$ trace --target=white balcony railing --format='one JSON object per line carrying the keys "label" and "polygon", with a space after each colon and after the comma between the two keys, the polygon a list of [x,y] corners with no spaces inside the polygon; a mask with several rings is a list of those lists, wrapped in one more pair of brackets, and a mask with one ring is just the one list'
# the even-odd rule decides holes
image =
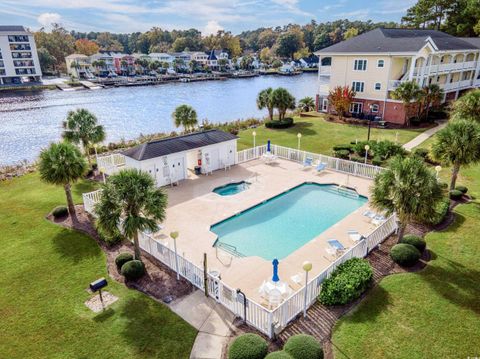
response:
{"label": "white balcony railing", "polygon": [[331,72],[331,66],[320,66],[319,69],[319,74],[322,76],[330,76]]}
{"label": "white balcony railing", "polygon": [[439,86],[441,87],[446,91],[450,91],[464,88],[473,86],[472,85],[472,80],[464,80],[462,81],[454,82],[441,85]]}
{"label": "white balcony railing", "polygon": [[477,63],[476,61],[466,61],[468,62],[448,63],[433,64],[424,68],[422,67],[416,67],[414,70],[414,76],[424,74],[428,74],[432,75],[433,74],[449,72],[454,71],[471,71],[476,69]]}
{"label": "white balcony railing", "polygon": [[329,85],[327,84],[320,84],[319,89],[319,94],[322,95],[329,95],[330,89]]}

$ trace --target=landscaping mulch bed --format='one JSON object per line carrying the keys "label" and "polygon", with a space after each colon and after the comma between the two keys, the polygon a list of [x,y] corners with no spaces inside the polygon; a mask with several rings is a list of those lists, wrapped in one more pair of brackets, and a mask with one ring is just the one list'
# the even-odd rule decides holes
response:
{"label": "landscaping mulch bed", "polygon": [[121,283],[125,283],[129,287],[134,288],[147,294],[158,300],[163,301],[167,299],[176,299],[191,293],[195,289],[189,282],[182,278],[178,282],[175,273],[152,256],[142,250],[142,260],[145,265],[146,273],[143,277],[136,281],[125,281],[124,277],[118,272],[115,263],[115,259],[119,253],[124,252],[134,253],[133,244],[126,241],[120,244],[112,246],[107,246],[99,237],[93,225],[90,215],[84,209],[82,205],[77,205],[76,207],[78,222],[73,224],[70,215],[59,219],[54,219],[52,214],[48,214],[47,219],[66,228],[75,229],[93,237],[100,247],[105,252],[107,259],[107,271],[112,278]]}

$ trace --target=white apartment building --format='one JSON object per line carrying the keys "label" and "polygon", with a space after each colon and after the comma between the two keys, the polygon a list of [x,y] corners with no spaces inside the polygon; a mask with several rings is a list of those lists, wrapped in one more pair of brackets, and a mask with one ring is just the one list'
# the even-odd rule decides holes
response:
{"label": "white apartment building", "polygon": [[319,80],[317,99],[317,110],[332,113],[335,109],[328,102],[329,92],[338,86],[347,86],[356,90],[356,97],[349,111],[354,115],[371,115],[378,116],[389,122],[403,124],[405,120],[405,111],[402,102],[392,99],[391,94],[403,81],[416,81],[421,88],[430,84],[436,84],[445,91],[444,101],[454,100],[464,91],[480,86],[480,38],[459,38],[434,30],[402,29],[389,29],[379,28],[336,44],[316,52],[319,57],[319,78],[328,77],[328,85]]}
{"label": "white apartment building", "polygon": [[5,25],[0,25],[0,85],[6,85],[19,84],[27,82],[40,82],[42,77],[35,41],[32,33],[28,32],[23,26]]}

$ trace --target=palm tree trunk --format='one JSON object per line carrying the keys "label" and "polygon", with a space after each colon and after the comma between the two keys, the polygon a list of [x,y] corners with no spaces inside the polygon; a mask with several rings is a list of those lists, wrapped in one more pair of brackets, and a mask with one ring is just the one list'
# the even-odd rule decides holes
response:
{"label": "palm tree trunk", "polygon": [[452,168],[452,173],[450,186],[450,190],[454,190],[456,185],[456,182],[460,168],[460,165],[457,161]]}
{"label": "palm tree trunk", "polygon": [[141,253],[139,245],[138,235],[138,231],[135,231],[135,233],[133,237],[134,243],[134,256],[136,260],[140,260],[141,256]]}
{"label": "palm tree trunk", "polygon": [[398,238],[398,242],[400,242],[403,238],[406,227],[406,224],[402,223],[404,222],[399,221],[398,226],[398,232],[397,234]]}
{"label": "palm tree trunk", "polygon": [[410,123],[409,110],[410,107],[409,104],[405,104],[404,106],[405,110],[405,123],[407,127],[410,127]]}
{"label": "palm tree trunk", "polygon": [[274,109],[272,108],[268,108],[269,116],[270,121],[273,121],[274,111]]}
{"label": "palm tree trunk", "polygon": [[64,188],[66,196],[67,201],[68,211],[71,217],[73,223],[74,222],[78,222],[78,220],[76,214],[75,208],[71,192],[71,185],[68,183],[64,185]]}

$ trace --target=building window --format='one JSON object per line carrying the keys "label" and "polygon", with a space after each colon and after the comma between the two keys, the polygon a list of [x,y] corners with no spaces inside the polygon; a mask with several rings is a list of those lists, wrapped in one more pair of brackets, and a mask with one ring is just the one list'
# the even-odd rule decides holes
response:
{"label": "building window", "polygon": [[377,104],[372,104],[370,108],[372,113],[378,113],[379,109],[379,105]]}
{"label": "building window", "polygon": [[31,58],[32,56],[31,52],[12,52],[12,58],[16,59],[21,58]]}
{"label": "building window", "polygon": [[17,75],[24,75],[35,74],[35,69],[33,68],[21,68],[19,69],[15,69]]}
{"label": "building window", "polygon": [[383,68],[384,66],[384,61],[385,60],[381,59],[377,61],[377,67],[379,68]]}
{"label": "building window", "polygon": [[27,42],[29,41],[28,36],[24,35],[9,35],[8,38],[9,42]]}
{"label": "building window", "polygon": [[5,75],[6,73],[5,69],[0,69],[0,75]]}
{"label": "building window", "polygon": [[328,108],[328,99],[323,99],[322,102],[322,110],[323,112],[327,112]]}
{"label": "building window", "polygon": [[11,44],[10,47],[11,50],[14,51],[31,50],[30,44]]}
{"label": "building window", "polygon": [[352,89],[356,92],[363,92],[364,90],[364,82],[353,81],[352,84]]}
{"label": "building window", "polygon": [[366,71],[367,64],[367,60],[355,60],[354,63],[354,70],[357,71]]}
{"label": "building window", "polygon": [[379,82],[375,83],[374,88],[376,91],[380,91],[381,89],[381,84],[382,83]]}
{"label": "building window", "polygon": [[350,106],[350,112],[353,113],[357,114],[362,113],[363,107],[363,103],[355,102],[353,102]]}
{"label": "building window", "polygon": [[13,62],[15,67],[33,67],[34,65],[32,60],[14,60]]}

